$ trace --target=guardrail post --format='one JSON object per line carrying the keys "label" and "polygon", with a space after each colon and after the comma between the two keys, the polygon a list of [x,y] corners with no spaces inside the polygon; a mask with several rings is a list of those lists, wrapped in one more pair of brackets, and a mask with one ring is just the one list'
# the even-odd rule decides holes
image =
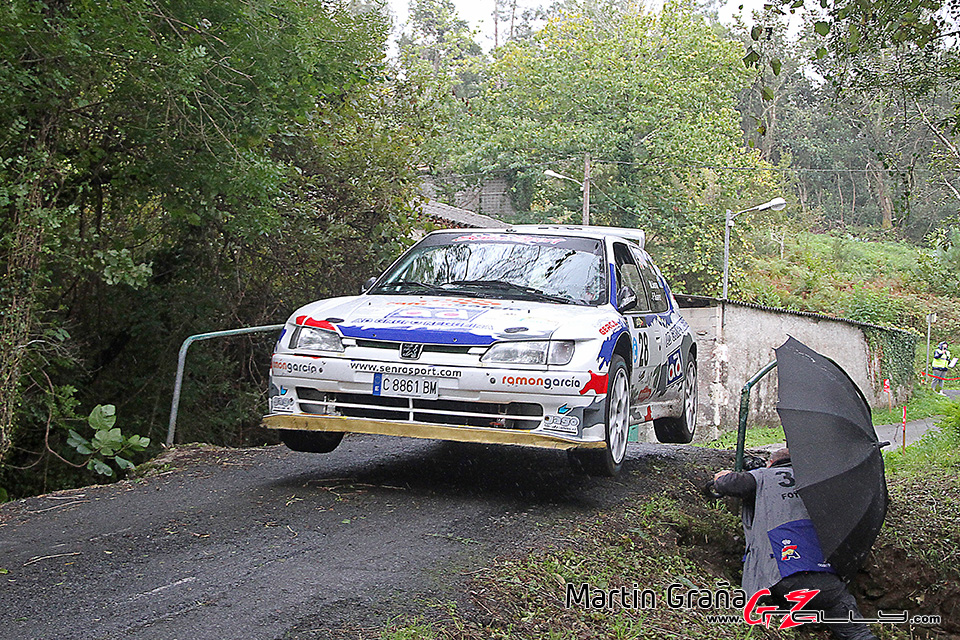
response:
{"label": "guardrail post", "polygon": [[733,470],[738,472],[743,470],[743,463],[745,443],[746,426],[749,409],[749,396],[752,389],[759,381],[763,377],[777,366],[777,361],[775,360],[768,364],[750,378],[742,388],[739,415],[739,422],[735,465]]}
{"label": "guardrail post", "polygon": [[226,337],[246,334],[279,330],[283,328],[284,324],[271,325],[245,328],[212,332],[192,335],[185,339],[181,346],[178,356],[178,362],[166,443],[168,447],[173,445],[174,441],[180,396],[187,352],[192,343],[198,341],[221,337]]}

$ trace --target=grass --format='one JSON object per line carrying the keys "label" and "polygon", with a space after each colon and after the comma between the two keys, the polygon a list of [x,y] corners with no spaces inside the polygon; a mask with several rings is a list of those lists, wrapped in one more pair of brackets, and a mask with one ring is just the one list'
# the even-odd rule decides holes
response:
{"label": "grass", "polygon": [[960,573],[960,403],[952,402],[943,407],[944,417],[939,424],[940,430],[931,430],[916,443],[902,452],[898,449],[885,453],[884,457],[891,503],[890,511],[878,544],[887,544],[903,549],[911,557],[920,559],[955,581]]}
{"label": "grass", "polygon": [[960,468],[960,402],[948,402],[941,403],[940,408],[944,417],[939,423],[940,430],[932,430],[925,434],[919,441],[902,452],[898,449],[885,453],[885,461],[888,472],[899,476],[922,477],[933,471],[940,472],[952,472],[955,476]]}
{"label": "grass", "polygon": [[[927,386],[918,385],[914,390],[912,398],[906,405],[908,421],[920,419],[943,414],[945,409],[950,403],[948,399],[934,392]],[[881,408],[874,408],[872,412],[873,425],[900,423],[903,418],[903,406],[895,406],[892,410]]]}
{"label": "grass", "polygon": [[[948,399],[932,391],[928,386],[917,386],[911,399],[907,406],[907,421],[915,420],[943,414],[951,403]],[[785,439],[782,427],[757,426],[748,428],[746,434],[745,441],[747,449],[771,444],[784,443]],[[872,421],[874,425],[898,423],[902,421],[902,406],[893,409],[873,408],[872,413]],[[737,430],[722,431],[720,437],[703,445],[713,448],[724,449],[735,449],[737,439]]]}
{"label": "grass", "polygon": [[960,340],[960,309],[956,306],[957,297],[950,292],[939,295],[934,292],[938,278],[920,268],[922,249],[905,242],[857,240],[842,232],[821,234],[800,231],[788,241],[783,259],[762,249],[764,243],[759,236],[754,238],[759,253],[743,256],[742,274],[735,273],[733,298],[802,311],[811,311],[904,328],[911,328],[922,336],[926,331],[925,314],[935,311],[940,318],[933,329],[933,341],[944,339],[952,344]]}
{"label": "grass", "polygon": [[846,237],[846,233],[836,234],[819,234],[805,232],[798,234],[798,241],[818,256],[829,256],[839,271],[855,275],[880,272],[892,272],[910,273],[916,265],[918,249],[908,243],[892,241],[873,241],[865,242]]}
{"label": "grass", "polygon": [[[762,426],[758,427],[748,427],[745,437],[745,448],[749,448],[785,442],[785,438],[783,430],[781,426],[771,427]],[[734,430],[732,431],[724,431],[718,439],[709,442],[704,445],[712,448],[725,449],[732,449],[736,448],[738,431]]]}
{"label": "grass", "polygon": [[418,618],[413,620],[405,621],[399,621],[383,632],[381,636],[382,640],[432,640],[438,636],[432,624],[423,621]]}

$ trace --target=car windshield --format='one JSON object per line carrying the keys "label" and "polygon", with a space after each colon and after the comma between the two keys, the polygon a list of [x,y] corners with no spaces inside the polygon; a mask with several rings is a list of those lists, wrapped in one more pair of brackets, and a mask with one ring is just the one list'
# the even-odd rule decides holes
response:
{"label": "car windshield", "polygon": [[602,243],[597,239],[506,233],[466,233],[462,235],[446,234],[430,237],[407,253],[380,281],[370,294],[423,293],[435,295],[468,295],[480,297],[527,299],[571,304],[600,305],[607,299]]}

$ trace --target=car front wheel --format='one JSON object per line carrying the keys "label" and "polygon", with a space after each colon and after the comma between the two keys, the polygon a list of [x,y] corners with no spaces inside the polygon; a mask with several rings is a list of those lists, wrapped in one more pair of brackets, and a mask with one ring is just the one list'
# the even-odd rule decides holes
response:
{"label": "car front wheel", "polygon": [[605,407],[605,435],[606,447],[602,449],[574,449],[568,452],[572,464],[575,468],[584,470],[591,475],[612,477],[619,474],[625,456],[630,416],[630,392],[629,375],[624,360],[618,355],[614,355],[611,361],[608,377],[608,386]]}
{"label": "car front wheel", "polygon": [[328,453],[336,449],[344,436],[343,432],[310,431],[278,429],[279,436],[284,445],[294,451],[314,453]]}

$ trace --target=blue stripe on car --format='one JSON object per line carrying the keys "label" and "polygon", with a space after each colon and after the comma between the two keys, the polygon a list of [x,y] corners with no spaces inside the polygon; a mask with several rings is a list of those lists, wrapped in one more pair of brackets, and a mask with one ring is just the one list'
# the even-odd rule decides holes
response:
{"label": "blue stripe on car", "polygon": [[610,292],[610,304],[615,307],[617,306],[616,289],[616,276],[615,265],[611,263],[609,266],[610,272],[610,276],[609,280],[610,284],[609,288]]}
{"label": "blue stripe on car", "polygon": [[615,347],[620,336],[626,332],[626,328],[621,327],[605,339],[601,346],[598,356],[599,367],[601,368],[607,365],[611,362]]}
{"label": "blue stripe on car", "polygon": [[344,337],[377,340],[434,344],[453,344],[469,346],[488,346],[497,340],[494,336],[444,329],[433,329],[422,327],[390,328],[376,327],[366,327],[340,324],[338,328]]}

